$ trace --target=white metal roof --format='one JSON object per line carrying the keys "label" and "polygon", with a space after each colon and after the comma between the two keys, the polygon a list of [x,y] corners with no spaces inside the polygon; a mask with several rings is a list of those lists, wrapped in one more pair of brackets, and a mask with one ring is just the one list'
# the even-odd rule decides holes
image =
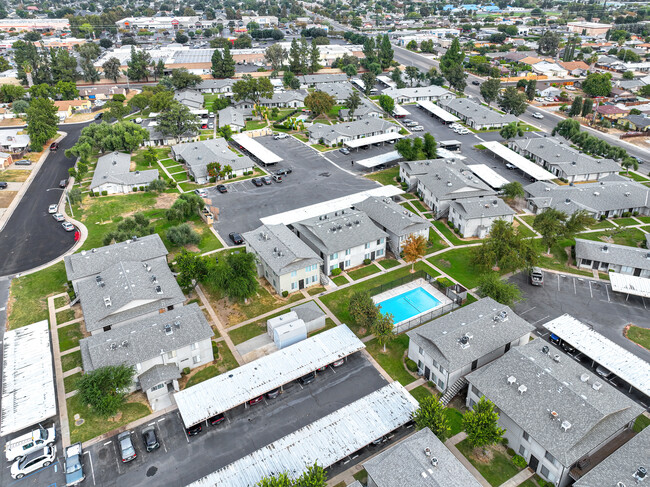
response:
{"label": "white metal roof", "polygon": [[396,186],[391,185],[387,185],[331,200],[268,216],[260,219],[262,223],[266,225],[283,224],[287,225],[304,220],[343,209],[351,208],[355,204],[360,202],[372,196],[379,197],[392,197],[405,192]]}
{"label": "white metal roof", "polygon": [[644,394],[650,397],[650,364],[637,356],[618,345],[567,313],[543,325],[550,331],[570,344],[575,348],[603,366]]}
{"label": "white metal roof", "polygon": [[620,274],[621,273],[610,272],[609,274],[611,286],[613,291],[650,298],[650,279],[636,276]]}
{"label": "white metal roof", "polygon": [[269,355],[243,365],[237,368],[174,394],[175,399],[184,422],[187,427],[201,422],[215,415],[229,410],[263,394],[299,378],[317,369],[366,347],[346,325],[340,325]]}
{"label": "white metal roof", "polygon": [[491,187],[496,189],[501,187],[509,182],[509,181],[501,176],[488,166],[484,164],[477,164],[475,165],[468,165],[467,167],[477,176],[487,184]]}
{"label": "white metal roof", "polygon": [[351,140],[344,142],[344,146],[345,145],[350,148],[356,148],[372,144],[377,143],[400,139],[404,137],[404,136],[398,133],[394,132],[392,133],[385,133],[363,138]]}
{"label": "white metal roof", "polygon": [[446,122],[456,122],[460,120],[459,118],[442,108],[427,100],[422,101],[418,101],[417,104],[424,109]]}
{"label": "white metal roof", "polygon": [[394,104],[393,114],[396,116],[403,116],[410,115],[410,112],[405,109],[405,108],[398,104]]}
{"label": "white metal roof", "polygon": [[16,432],[48,419],[56,414],[56,404],[52,358],[48,321],[43,321],[6,332],[4,336],[3,349],[2,392],[2,405],[0,421],[0,436]]}
{"label": "white metal roof", "polygon": [[379,75],[378,77],[377,75],[377,80],[383,83],[389,87],[392,88],[396,88],[397,84],[389,77],[384,75]]}
{"label": "white metal roof", "polygon": [[539,181],[546,181],[556,179],[557,177],[545,169],[496,141],[487,141],[481,143],[485,148],[501,158],[505,161],[512,164],[531,177]]}
{"label": "white metal roof", "polygon": [[291,478],[297,478],[310,466],[315,463],[326,468],[341,460],[380,437],[387,434],[408,422],[412,414],[420,405],[398,382],[394,382],[268,445],[193,483],[189,487],[225,486],[232,487],[253,487],[263,478],[286,471]]}
{"label": "white metal roof", "polygon": [[236,141],[241,146],[245,148],[249,152],[260,160],[264,164],[274,164],[282,161],[283,159],[268,149],[251,137],[243,133],[232,135],[232,139]]}
{"label": "white metal roof", "polygon": [[384,164],[395,161],[401,158],[401,155],[396,151],[389,152],[355,162],[355,164],[368,168],[372,168],[382,164]]}

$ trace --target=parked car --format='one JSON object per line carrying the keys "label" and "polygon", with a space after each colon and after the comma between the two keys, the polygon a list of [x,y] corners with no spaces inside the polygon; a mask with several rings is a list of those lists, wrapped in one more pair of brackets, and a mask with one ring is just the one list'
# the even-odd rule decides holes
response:
{"label": "parked car", "polygon": [[208,195],[207,191],[204,189],[196,189],[195,192],[198,195],[203,198],[207,197]]}
{"label": "parked car", "polygon": [[539,267],[532,267],[530,271],[530,277],[531,285],[535,286],[539,286],[543,285],[544,281],[543,276],[543,272],[541,268]]}
{"label": "parked car", "polygon": [[154,426],[148,426],[142,430],[142,434],[143,442],[147,451],[150,452],[160,447],[160,445],[157,439],[156,431]]}
{"label": "parked car", "polygon": [[516,168],[515,167],[513,164],[507,163],[505,165],[508,170],[512,170]]}
{"label": "parked car", "polygon": [[282,181],[282,176],[276,174],[272,176],[273,180],[277,183],[281,183]]}
{"label": "parked car", "polygon": [[536,119],[543,119],[544,117],[540,112],[536,112],[531,116]]}
{"label": "parked car", "polygon": [[289,136],[285,133],[279,133],[277,134],[276,134],[272,137],[276,140],[279,140],[287,138]]}
{"label": "parked car", "polygon": [[279,176],[291,174],[292,173],[292,169],[290,168],[282,168],[275,171],[275,174]]}
{"label": "parked car", "polygon": [[103,112],[100,112],[96,114],[94,118],[95,120],[99,120],[103,118]]}
{"label": "parked car", "polygon": [[134,460],[137,456],[136,452],[132,443],[130,431],[126,431],[121,433],[117,436],[118,443],[120,448],[121,456],[121,461],[124,463]]}
{"label": "parked car", "polygon": [[266,393],[265,395],[267,399],[273,399],[277,398],[280,394],[281,391],[280,388],[277,388],[273,390]]}
{"label": "parked car", "polygon": [[221,184],[220,184],[216,186],[217,191],[221,193],[227,193],[227,188],[225,185]]}
{"label": "parked car", "polygon": [[199,434],[202,430],[202,428],[200,424],[196,424],[196,425],[191,426],[188,428],[186,428],[186,434],[191,437],[191,436],[195,436]]}
{"label": "parked car", "polygon": [[300,384],[305,385],[309,384],[315,380],[316,376],[315,372],[311,372],[303,376],[298,379],[300,383]]}
{"label": "parked car", "polygon": [[272,184],[272,178],[269,176],[264,176],[261,178],[262,182],[266,185],[268,185]]}
{"label": "parked car", "polygon": [[0,181],[0,189],[6,189],[8,187],[8,183],[3,181]]}
{"label": "parked car", "polygon": [[237,245],[241,245],[243,242],[243,240],[240,234],[233,232],[232,231],[229,235],[229,238]]}
{"label": "parked car", "polygon": [[337,368],[345,364],[345,359],[343,359],[343,358],[336,361],[329,365],[334,368]]}
{"label": "parked car", "polygon": [[343,147],[339,149],[339,152],[345,155],[349,155],[350,154],[350,150],[347,148]]}
{"label": "parked car", "polygon": [[24,159],[22,159],[15,162],[14,163],[15,165],[24,166],[28,166],[32,164],[30,160]]}
{"label": "parked car", "polygon": [[613,373],[609,370],[601,365],[596,366],[596,373],[605,379],[610,379],[613,375]]}
{"label": "parked car", "polygon": [[10,473],[12,478],[16,479],[20,479],[33,472],[41,468],[49,466],[56,459],[56,446],[50,445],[28,454],[14,462],[11,467]]}
{"label": "parked car", "polygon": [[412,128],[412,130],[416,132],[421,131],[425,130],[424,129],[424,127],[420,125],[418,125]]}
{"label": "parked car", "polygon": [[406,118],[402,120],[402,122],[403,124],[414,123],[414,121],[410,119]]}
{"label": "parked car", "polygon": [[476,80],[474,80],[470,83],[472,83],[472,85],[479,86],[480,84],[480,82]]}
{"label": "parked car", "polygon": [[71,487],[79,484],[86,478],[83,469],[83,454],[81,442],[79,442],[69,446],[65,450],[65,473],[66,487]]}
{"label": "parked car", "polygon": [[57,142],[53,142],[50,146],[50,151],[56,151],[59,147],[59,143]]}
{"label": "parked car", "polygon": [[66,232],[70,232],[75,230],[75,229],[74,225],[69,222],[63,222],[62,225]]}
{"label": "parked car", "polygon": [[52,214],[58,212],[58,204],[50,204],[48,208],[48,213]]}
{"label": "parked car", "polygon": [[258,396],[260,397],[257,397],[248,401],[249,406],[250,405],[254,405],[257,404],[263,400],[263,396]]}
{"label": "parked car", "polygon": [[208,128],[208,124],[202,124],[201,127],[201,129],[206,129]]}
{"label": "parked car", "polygon": [[263,184],[260,178],[254,178],[251,180],[254,185],[258,187],[262,186]]}
{"label": "parked car", "polygon": [[222,423],[226,421],[225,414],[221,413],[209,418],[208,421],[210,425],[215,426]]}
{"label": "parked car", "polygon": [[54,426],[47,428],[39,428],[15,438],[7,441],[5,448],[5,453],[7,461],[11,462],[28,454],[36,451],[40,451],[44,447],[55,443],[56,439],[56,434]]}
{"label": "parked car", "polygon": [[55,220],[55,221],[60,222],[64,221],[65,219],[64,215],[60,213],[55,213],[52,215]]}
{"label": "parked car", "polygon": [[66,188],[68,183],[68,179],[62,179],[59,184],[59,187],[62,188]]}

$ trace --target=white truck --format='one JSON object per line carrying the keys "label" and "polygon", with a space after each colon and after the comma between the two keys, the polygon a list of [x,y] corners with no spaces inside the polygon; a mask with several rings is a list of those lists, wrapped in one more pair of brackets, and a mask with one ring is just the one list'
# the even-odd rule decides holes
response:
{"label": "white truck", "polygon": [[65,449],[65,469],[66,487],[71,487],[80,484],[85,479],[85,475],[83,471],[83,465],[82,460],[83,454],[81,442],[78,442],[70,446]]}
{"label": "white truck", "polygon": [[54,426],[47,428],[41,427],[14,439],[8,441],[5,446],[5,453],[7,461],[11,462],[32,452],[44,448],[45,446],[54,444],[56,440],[56,434]]}

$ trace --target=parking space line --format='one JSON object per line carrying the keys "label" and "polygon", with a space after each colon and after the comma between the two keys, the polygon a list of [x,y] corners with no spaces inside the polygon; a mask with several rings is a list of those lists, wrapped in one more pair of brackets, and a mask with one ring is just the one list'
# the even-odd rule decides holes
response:
{"label": "parking space line", "polygon": [[608,291],[608,287],[609,287],[607,283],[605,286],[605,289],[607,294],[607,298],[608,302],[611,302]]}
{"label": "parking space line", "polygon": [[115,454],[115,456],[117,464],[117,469],[119,474],[121,475],[122,473],[120,469],[121,460],[117,453],[117,450],[114,443],[112,441],[113,447]]}
{"label": "parking space line", "polygon": [[161,443],[165,452],[166,454],[167,452],[166,446],[163,440],[163,435],[161,430],[160,429],[159,424],[158,427],[159,432],[158,434],[160,443]]}
{"label": "parking space line", "polygon": [[88,451],[84,451],[84,455],[88,454],[87,455],[89,456],[91,471],[92,476],[93,480],[93,485],[96,485],[94,470],[94,468],[92,460],[92,456],[90,452]]}
{"label": "parking space line", "polygon": [[591,285],[591,281],[588,281],[590,293],[592,300],[593,298],[593,294]]}
{"label": "parking space line", "polygon": [[180,414],[178,412],[176,413],[178,417],[181,422],[181,426],[186,438],[188,445],[189,443],[189,438],[188,436],[181,417],[180,418]]}
{"label": "parking space line", "polygon": [[519,315],[522,315],[526,313],[535,309],[536,309],[536,306],[533,307],[525,311],[519,313]]}
{"label": "parking space line", "polygon": [[574,277],[573,280],[574,294],[578,295],[577,294],[576,285],[576,281]]}
{"label": "parking space line", "polygon": [[560,277],[558,274],[557,276],[558,292],[560,291]]}
{"label": "parking space line", "polygon": [[161,422],[165,420],[167,418],[163,417],[159,419],[158,422]]}
{"label": "parking space line", "polygon": [[546,316],[530,324],[535,325],[540,322],[544,320],[545,320],[550,317],[550,315],[546,315]]}
{"label": "parking space line", "polygon": [[109,442],[105,442],[104,445],[105,446],[106,446],[112,443],[112,441],[107,441]]}

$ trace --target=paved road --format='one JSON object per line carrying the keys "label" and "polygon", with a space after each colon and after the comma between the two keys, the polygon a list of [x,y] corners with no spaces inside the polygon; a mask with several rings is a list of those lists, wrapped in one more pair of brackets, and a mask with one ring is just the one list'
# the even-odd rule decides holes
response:
{"label": "paved road", "polygon": [[0,276],[13,275],[42,265],[60,256],[74,245],[74,232],[66,232],[59,223],[55,221],[47,211],[50,204],[58,203],[61,193],[59,181],[68,177],[68,169],[74,165],[74,159],[65,157],[64,151],[73,146],[78,139],[81,131],[87,124],[60,125],[59,130],[68,134],[61,142],[59,150],[49,154],[18,205],[0,235]]}

